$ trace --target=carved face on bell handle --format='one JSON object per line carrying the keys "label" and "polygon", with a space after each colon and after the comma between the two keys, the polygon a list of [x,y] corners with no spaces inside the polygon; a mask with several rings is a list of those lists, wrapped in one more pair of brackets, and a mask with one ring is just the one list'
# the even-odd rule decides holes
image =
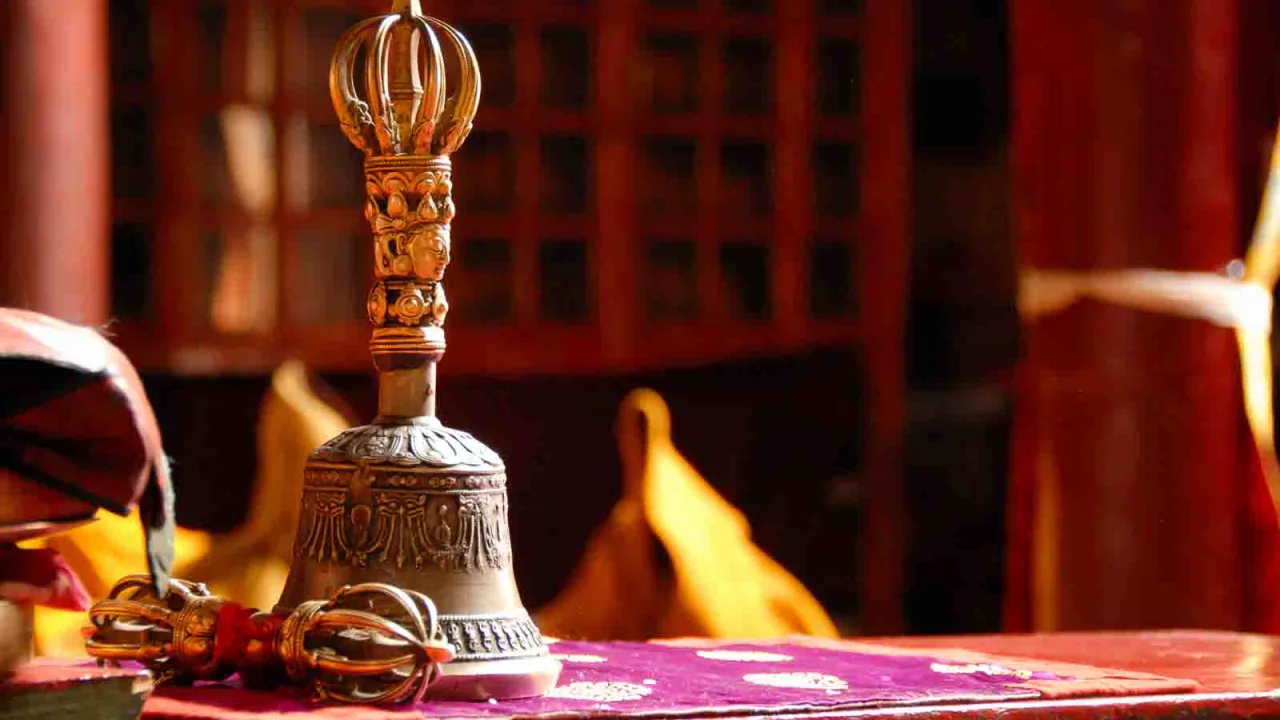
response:
{"label": "carved face on bell handle", "polygon": [[450,226],[442,223],[432,223],[422,226],[410,235],[406,249],[408,255],[412,261],[413,273],[418,279],[441,281],[451,258],[450,251]]}

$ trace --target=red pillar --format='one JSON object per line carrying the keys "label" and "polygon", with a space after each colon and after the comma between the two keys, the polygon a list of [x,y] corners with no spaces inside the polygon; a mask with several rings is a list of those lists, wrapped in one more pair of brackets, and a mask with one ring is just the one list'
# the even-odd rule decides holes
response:
{"label": "red pillar", "polygon": [[[1009,630],[1163,627],[1238,627],[1243,623],[1242,510],[1247,468],[1238,361],[1231,331],[1202,322],[1083,300],[1063,312],[1025,323],[1025,356],[1017,389],[1013,469],[1011,473],[1006,623]],[[1022,267],[1080,270],[1142,268],[1214,272],[1243,253],[1237,146],[1238,0],[1019,0],[1011,3],[1014,204],[1017,251]]]}
{"label": "red pillar", "polygon": [[107,22],[106,0],[7,0],[0,4],[2,111],[0,115],[0,305],[21,306],[80,323],[102,323],[109,313],[109,144]]}

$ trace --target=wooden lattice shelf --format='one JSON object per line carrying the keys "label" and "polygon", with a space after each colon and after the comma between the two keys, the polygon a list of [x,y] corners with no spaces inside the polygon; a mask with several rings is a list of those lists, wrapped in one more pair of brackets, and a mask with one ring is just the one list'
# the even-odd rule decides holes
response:
{"label": "wooden lattice shelf", "polygon": [[[864,73],[904,73],[903,67],[867,67],[861,2],[725,0],[719,2],[542,0],[538,2],[436,3],[429,10],[461,27],[477,50],[486,84],[477,129],[456,158],[455,258],[448,283],[450,298],[450,372],[582,372],[701,361],[864,339],[867,320],[858,311],[900,302],[867,264],[867,245],[903,242],[868,231],[861,189],[878,172],[861,148],[878,133],[865,112]],[[338,131],[327,96],[326,71],[330,50],[343,30],[385,2],[211,0],[197,3],[116,0],[112,2],[115,165],[114,295],[122,340],[144,366],[196,371],[266,368],[290,354],[332,371],[367,368],[363,298],[370,274],[369,232],[361,214],[361,159]],[[179,34],[201,42],[171,43]]]}

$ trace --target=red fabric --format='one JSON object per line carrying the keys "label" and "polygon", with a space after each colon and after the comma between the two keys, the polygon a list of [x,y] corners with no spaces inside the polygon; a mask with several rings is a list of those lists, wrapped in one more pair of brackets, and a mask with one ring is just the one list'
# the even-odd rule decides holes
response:
{"label": "red fabric", "polygon": [[[14,482],[22,482],[19,494],[48,489],[82,501],[90,507],[100,507],[125,515],[144,490],[149,474],[149,460],[142,439],[134,434],[130,409],[117,389],[105,382],[90,381],[87,385],[41,401],[25,411],[0,419],[0,437],[12,436],[14,451],[20,454],[22,469],[1,471],[14,474]],[[15,503],[6,514],[21,512],[27,516],[12,519],[38,520],[50,518],[41,507],[29,507],[24,503]],[[33,472],[61,481],[62,485],[49,485],[33,478]]]}
{"label": "red fabric", "polygon": [[165,590],[172,563],[173,495],[168,463],[162,447],[159,428],[139,376],[127,358],[98,331],[25,310],[0,307],[0,529],[32,522],[89,516],[99,506],[123,516],[136,504],[145,529],[150,569],[160,590]]}
{"label": "red fabric", "polygon": [[271,642],[287,616],[276,614],[267,615],[233,602],[229,602],[220,607],[217,619],[214,650],[214,660],[220,662],[225,661],[237,666],[244,656],[248,643],[254,641]]}
{"label": "red fabric", "polygon": [[28,662],[19,665],[12,675],[4,679],[4,683],[8,688],[25,689],[29,688],[52,692],[83,683],[91,683],[127,677],[133,681],[135,692],[150,693],[150,672],[137,667],[98,667],[95,663],[78,660],[35,658]]}
{"label": "red fabric", "polygon": [[1024,701],[1051,698],[1144,695],[1194,691],[1200,686],[1194,681],[1077,665],[999,657],[961,650],[925,650],[807,638],[793,638],[769,642],[693,640],[646,643],[553,641],[550,649],[565,665],[556,688],[545,697],[491,702],[428,701],[417,705],[366,707],[310,702],[292,690],[265,693],[240,690],[234,683],[159,688],[144,707],[143,718],[210,718],[217,719],[339,717],[360,720],[396,718],[468,718],[474,720],[525,718],[718,716],[764,716],[810,711],[834,712],[876,707],[904,707],[939,704]]}
{"label": "red fabric", "polygon": [[22,549],[9,545],[0,545],[0,597],[16,604],[35,604],[65,610],[86,611],[90,604],[90,596],[79,579],[61,555],[50,549]]}
{"label": "red fabric", "polygon": [[[151,481],[168,485],[168,474],[159,440],[159,429],[138,376],[128,359],[98,331],[25,310],[0,307],[0,367],[6,368],[0,386],[6,393],[6,403],[20,410],[3,419],[11,431],[21,430],[51,442],[41,445],[26,443],[23,449],[34,455],[33,464],[58,463],[57,450],[74,449],[82,440],[101,441],[96,446],[128,459],[110,473],[88,475],[76,480],[105,507],[123,515],[142,497]],[[91,394],[55,413],[49,410],[50,403],[60,403],[68,393],[31,383],[31,372],[23,370],[34,362],[76,374],[80,378],[65,388],[70,392],[86,390]],[[57,466],[48,468],[52,474],[59,475]],[[32,400],[24,408],[22,402],[26,397]]]}

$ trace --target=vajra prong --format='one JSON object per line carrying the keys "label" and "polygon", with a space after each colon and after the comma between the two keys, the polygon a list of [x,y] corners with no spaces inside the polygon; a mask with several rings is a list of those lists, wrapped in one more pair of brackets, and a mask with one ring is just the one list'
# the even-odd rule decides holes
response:
{"label": "vajra prong", "polygon": [[112,589],[108,597],[91,607],[90,625],[83,630],[87,653],[103,662],[137,661],[154,671],[160,680],[177,683],[222,680],[237,672],[249,688],[268,689],[284,683],[304,687],[318,697],[348,702],[400,702],[420,699],[437,674],[439,664],[453,660],[454,648],[443,640],[434,603],[423,594],[375,582],[342,588],[327,600],[307,601],[288,613],[262,613],[209,594],[205,587],[175,579],[167,596],[158,598],[144,575],[123,577]]}

